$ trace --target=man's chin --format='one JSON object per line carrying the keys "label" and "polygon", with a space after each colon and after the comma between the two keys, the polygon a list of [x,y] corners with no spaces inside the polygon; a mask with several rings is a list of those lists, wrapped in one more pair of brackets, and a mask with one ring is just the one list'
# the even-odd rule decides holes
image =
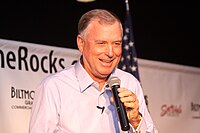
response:
{"label": "man's chin", "polygon": [[101,74],[103,78],[107,78],[111,73],[112,72],[102,72]]}

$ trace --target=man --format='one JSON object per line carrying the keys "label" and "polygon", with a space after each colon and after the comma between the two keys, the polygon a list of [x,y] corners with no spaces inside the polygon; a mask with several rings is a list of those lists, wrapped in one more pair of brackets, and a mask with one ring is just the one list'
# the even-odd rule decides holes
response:
{"label": "man", "polygon": [[[66,69],[45,78],[35,91],[35,93],[30,124],[30,133],[112,133],[135,132],[141,131],[142,132],[150,132],[155,133],[157,132],[154,126],[151,118],[148,112],[141,87],[137,79],[130,74],[116,68],[120,60],[122,52],[122,25],[119,19],[111,13],[105,10],[99,9],[95,9],[86,13],[80,18],[78,26],[77,45],[82,55],[79,61]],[[117,77],[121,80],[121,88],[118,88],[119,96],[122,103],[124,104],[128,118],[131,127],[129,131],[122,131],[120,125],[112,94],[111,88],[108,84],[109,78],[114,76]]]}

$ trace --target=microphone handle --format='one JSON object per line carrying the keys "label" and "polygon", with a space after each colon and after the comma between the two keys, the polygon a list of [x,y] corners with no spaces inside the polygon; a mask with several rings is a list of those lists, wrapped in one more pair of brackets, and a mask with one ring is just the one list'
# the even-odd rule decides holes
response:
{"label": "microphone handle", "polygon": [[123,131],[127,131],[131,128],[130,127],[128,119],[124,105],[120,100],[120,98],[119,98],[117,89],[120,88],[120,85],[114,85],[111,87],[113,94],[113,95],[115,102],[116,107],[118,114],[118,115],[120,122],[121,128]]}

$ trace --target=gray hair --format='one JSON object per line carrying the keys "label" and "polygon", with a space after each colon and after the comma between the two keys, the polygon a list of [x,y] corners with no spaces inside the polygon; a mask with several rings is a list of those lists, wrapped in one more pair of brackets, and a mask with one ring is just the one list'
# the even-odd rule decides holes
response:
{"label": "gray hair", "polygon": [[122,25],[120,20],[117,16],[117,15],[111,12],[104,9],[94,9],[90,11],[89,11],[82,15],[82,16],[79,21],[78,26],[78,34],[84,34],[84,32],[87,28],[91,21],[93,21],[95,19],[99,19],[99,23],[102,24],[112,24],[116,22],[116,21],[120,23],[120,25]]}

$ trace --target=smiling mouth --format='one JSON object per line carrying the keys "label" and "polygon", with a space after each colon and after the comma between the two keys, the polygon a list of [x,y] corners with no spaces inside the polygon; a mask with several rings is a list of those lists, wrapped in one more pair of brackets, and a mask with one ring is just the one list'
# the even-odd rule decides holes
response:
{"label": "smiling mouth", "polygon": [[110,67],[113,62],[114,59],[110,60],[108,60],[100,59],[101,62],[103,66],[108,67]]}
{"label": "smiling mouth", "polygon": [[106,60],[100,59],[101,62],[106,63],[111,63],[113,60],[114,59],[110,60]]}

